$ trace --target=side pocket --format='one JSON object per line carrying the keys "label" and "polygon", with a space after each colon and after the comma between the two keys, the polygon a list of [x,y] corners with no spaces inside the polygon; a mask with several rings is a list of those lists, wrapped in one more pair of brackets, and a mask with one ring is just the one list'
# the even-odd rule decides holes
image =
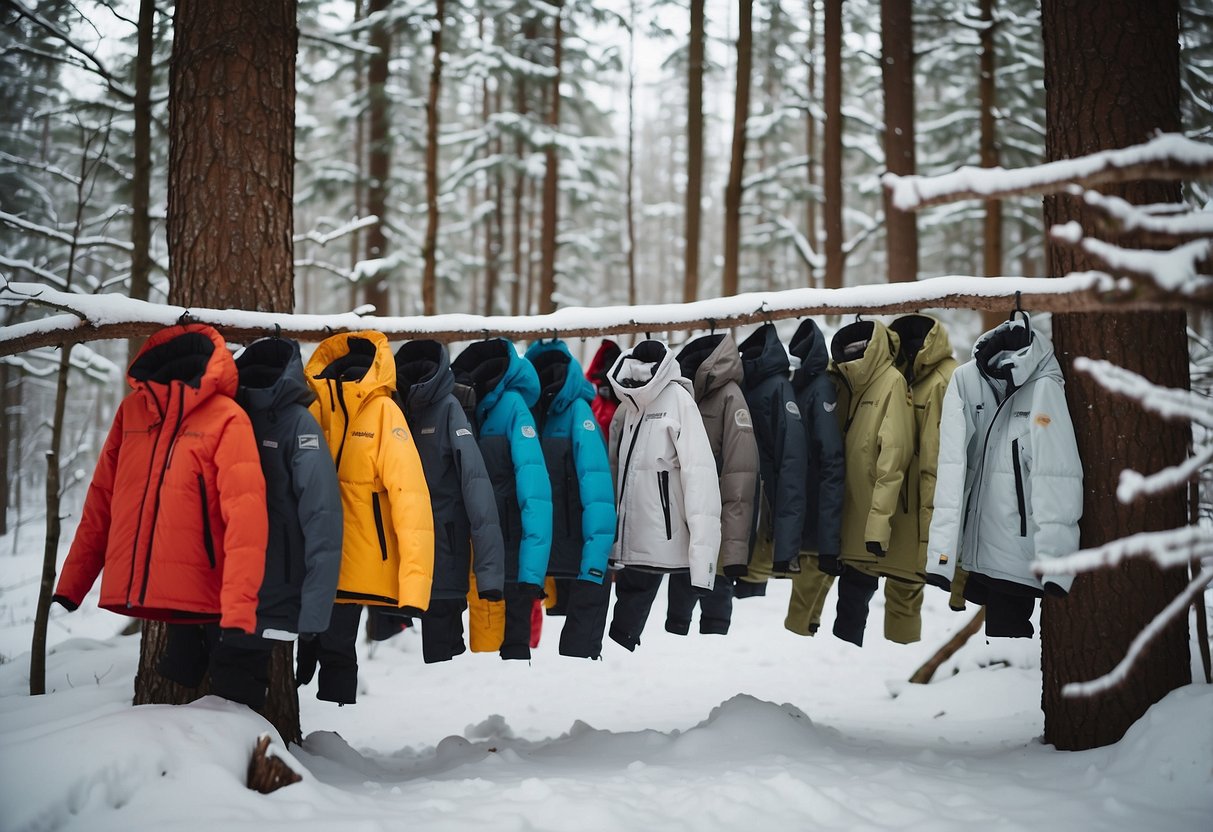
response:
{"label": "side pocket", "polygon": [[446,522],[444,526],[448,547],[448,556],[453,556],[456,550],[455,541],[455,526],[453,522]]}
{"label": "side pocket", "polygon": [[1017,502],[1020,522],[1019,536],[1027,537],[1027,521],[1024,486],[1020,460],[1020,449],[1019,440],[1015,439],[1012,443],[1013,468]]}
{"label": "side pocket", "polygon": [[212,531],[211,529],[205,479],[199,472],[196,476],[200,498],[203,529],[203,541],[209,564],[211,569],[216,568],[216,558]]}
{"label": "side pocket", "polygon": [[381,507],[378,492],[372,491],[371,498],[378,542],[381,550],[381,557],[383,561],[388,561],[388,551]]}
{"label": "side pocket", "polygon": [[664,517],[666,537],[667,540],[672,540],[672,530],[669,485],[669,471],[659,471],[657,474],[658,480],[660,499]]}

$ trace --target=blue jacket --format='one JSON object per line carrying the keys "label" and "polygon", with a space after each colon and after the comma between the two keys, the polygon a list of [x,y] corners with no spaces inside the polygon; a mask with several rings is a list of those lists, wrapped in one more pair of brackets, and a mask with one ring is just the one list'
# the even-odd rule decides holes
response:
{"label": "blue jacket", "polygon": [[542,587],[546,573],[552,539],[552,504],[551,487],[536,426],[529,408],[538,401],[539,381],[533,366],[519,356],[511,343],[503,339],[491,339],[474,343],[466,348],[451,365],[457,383],[470,387],[475,397],[474,413],[479,443],[494,490],[506,551],[505,581]]}
{"label": "blue jacket", "polygon": [[536,419],[550,479],[553,485],[553,541],[547,574],[559,577],[571,577],[601,583],[605,575],[616,522],[613,487],[606,444],[590,404],[596,393],[562,340],[536,342],[526,351],[526,358],[536,369],[540,384],[539,400],[532,410]]}

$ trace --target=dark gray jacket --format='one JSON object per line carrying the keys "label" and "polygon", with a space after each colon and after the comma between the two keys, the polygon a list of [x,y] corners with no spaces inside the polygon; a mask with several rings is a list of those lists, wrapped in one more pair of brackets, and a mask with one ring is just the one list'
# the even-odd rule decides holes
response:
{"label": "dark gray jacket", "polygon": [[477,590],[481,598],[499,600],[503,593],[505,557],[501,530],[493,488],[470,422],[453,392],[455,384],[446,346],[434,340],[419,340],[404,344],[395,354],[397,388],[396,399],[401,406],[414,438],[426,477],[434,518],[435,542],[433,582],[430,596],[435,599],[457,599],[465,597],[469,588],[468,576],[473,552]]}
{"label": "dark gray jacket", "polygon": [[269,529],[264,577],[259,593],[257,630],[259,634],[318,633],[327,631],[341,566],[343,531],[342,500],[333,461],[319,425],[307,409],[315,396],[306,383],[298,343],[288,339],[266,338],[251,343],[236,360],[240,380],[236,400],[250,416],[265,480]]}
{"label": "dark gray jacket", "polygon": [[788,350],[801,362],[791,379],[807,438],[808,464],[806,472],[806,510],[801,545],[802,551],[837,557],[841,551],[841,524],[845,486],[845,450],[837,412],[837,391],[827,372],[829,356],[823,333],[812,319],[805,319],[792,337]]}
{"label": "dark gray jacket", "polygon": [[744,373],[743,389],[750,409],[759,450],[762,487],[771,513],[773,537],[773,562],[777,571],[797,558],[802,540],[806,502],[807,449],[805,431],[790,379],[790,362],[773,324],[765,324],[747,338],[739,347]]}
{"label": "dark gray jacket", "polygon": [[736,343],[730,334],[706,335],[688,342],[676,356],[683,375],[692,382],[694,396],[715,457],[721,494],[721,548],[718,571],[730,577],[746,575],[751,532],[753,527],[754,500],[759,472],[759,456],[749,409],[740,386],[744,376]]}

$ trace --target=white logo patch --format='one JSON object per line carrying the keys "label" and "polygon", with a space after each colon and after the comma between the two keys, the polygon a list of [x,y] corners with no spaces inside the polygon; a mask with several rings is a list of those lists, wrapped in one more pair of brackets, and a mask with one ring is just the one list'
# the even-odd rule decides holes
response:
{"label": "white logo patch", "polygon": [[471,436],[472,432],[468,429],[464,428],[459,428],[461,429],[457,429],[455,434],[457,437],[462,436]]}
{"label": "white logo patch", "polygon": [[594,431],[595,427],[595,423],[591,420],[587,419],[588,420],[583,421],[583,428],[587,431]]}
{"label": "white logo patch", "polygon": [[752,429],[752,418],[750,412],[746,409],[742,408],[735,411],[734,418],[735,423],[739,428]]}
{"label": "white logo patch", "polygon": [[535,428],[529,425],[524,425],[521,429],[522,435],[527,438],[535,438],[537,434]]}
{"label": "white logo patch", "polygon": [[420,435],[432,435],[436,433],[436,427],[423,427],[420,431]]}
{"label": "white logo patch", "polygon": [[298,445],[299,449],[304,450],[308,449],[317,450],[320,448],[318,435],[312,434],[303,434],[298,436]]}
{"label": "white logo patch", "polygon": [[274,440],[265,439],[267,440],[262,440],[261,444],[265,447],[275,449],[279,447],[278,442]]}
{"label": "white logo patch", "polygon": [[797,406],[795,402],[790,400],[785,404],[785,408],[788,413],[797,418],[801,417]]}
{"label": "white logo patch", "polygon": [[827,413],[831,413],[835,411],[837,402],[823,402],[823,408]]}

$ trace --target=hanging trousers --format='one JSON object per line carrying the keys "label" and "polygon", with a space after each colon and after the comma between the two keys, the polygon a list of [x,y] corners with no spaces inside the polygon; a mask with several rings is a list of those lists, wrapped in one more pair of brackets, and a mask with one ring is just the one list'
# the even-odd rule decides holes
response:
{"label": "hanging trousers", "polygon": [[598,659],[601,654],[603,638],[610,601],[611,580],[608,574],[601,584],[583,580],[571,580],[566,590],[559,591],[566,596],[564,624],[560,634],[559,655],[581,658]]}
{"label": "hanging trousers", "polygon": [[964,598],[986,607],[985,635],[992,637],[1031,638],[1035,631],[1030,619],[1041,591],[1016,582],[993,578],[977,573],[969,573],[964,589]]}
{"label": "hanging trousers", "polygon": [[844,564],[843,573],[838,579],[838,596],[833,634],[837,637],[858,646],[862,646],[868,615],[870,602],[878,587],[879,580],[875,575],[869,574],[849,564]]}
{"label": "hanging trousers", "polygon": [[799,572],[791,575],[792,589],[784,625],[787,630],[802,636],[813,636],[819,628],[822,614],[828,594],[835,581],[834,576],[822,572],[818,567],[816,556],[805,554],[803,569]]}
{"label": "hanging trousers", "polygon": [[337,603],[333,607],[328,630],[309,639],[300,639],[298,646],[296,680],[298,687],[308,684],[314,676],[318,677],[317,698],[342,705],[355,703],[357,688],[357,655],[356,644],[362,605]]}
{"label": "hanging trousers", "polygon": [[634,651],[637,646],[662,580],[664,573],[631,568],[625,568],[615,574],[615,607],[609,631],[610,638],[630,651]]}
{"label": "hanging trousers", "polygon": [[689,634],[692,615],[696,605],[700,605],[700,634],[727,634],[730,626],[733,604],[733,585],[730,579],[718,572],[715,576],[713,588],[710,594],[703,594],[690,584],[689,573],[672,573],[670,577],[668,588],[668,604],[665,628],[669,632],[680,635]]}
{"label": "hanging trousers", "polygon": [[157,667],[161,676],[189,688],[197,688],[209,671],[211,692],[226,699],[244,704],[258,710],[264,707],[269,680],[270,655],[276,642],[253,635],[235,632],[222,633],[218,624],[168,624],[166,646]]}
{"label": "hanging trousers", "polygon": [[421,618],[421,628],[423,659],[424,663],[435,663],[450,660],[466,651],[463,626],[463,613],[467,606],[467,601],[463,598],[455,599],[431,599],[429,606]]}
{"label": "hanging trousers", "polygon": [[884,625],[884,635],[887,640],[902,644],[914,643],[921,639],[922,622],[921,613],[925,583],[886,577],[884,585],[885,608]]}

